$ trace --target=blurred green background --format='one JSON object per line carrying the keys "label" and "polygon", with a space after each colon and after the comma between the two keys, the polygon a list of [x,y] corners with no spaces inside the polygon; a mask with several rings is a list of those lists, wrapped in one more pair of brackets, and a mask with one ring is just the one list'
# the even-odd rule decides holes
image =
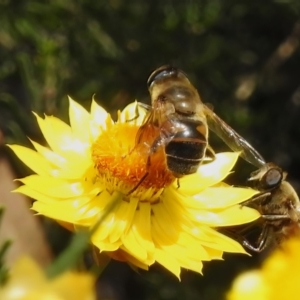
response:
{"label": "blurred green background", "polygon": [[[300,0],[239,0],[160,1],[88,0],[18,1],[0,0],[0,131],[4,137],[4,143],[17,143],[29,146],[26,135],[39,142],[43,140],[31,111],[55,115],[67,121],[68,95],[84,105],[88,110],[94,93],[97,101],[113,113],[135,99],[149,103],[149,97],[146,85],[147,78],[153,70],[163,64],[172,64],[184,70],[199,91],[203,101],[213,104],[214,111],[255,146],[268,161],[273,161],[288,171],[290,180],[299,192],[300,186],[300,60],[299,42],[300,38]],[[230,255],[224,262],[205,263],[204,277],[193,273],[183,271],[181,282],[157,266],[147,273],[136,274],[125,265],[114,262],[105,270],[100,286],[109,299],[221,299],[234,276],[242,270],[254,265],[262,258],[256,254],[253,258]],[[253,168],[241,162],[232,181],[241,184]],[[27,171],[21,168],[11,160],[19,176],[24,176]],[[213,138],[217,150],[223,148],[223,143]],[[53,244],[61,244],[54,237]]]}

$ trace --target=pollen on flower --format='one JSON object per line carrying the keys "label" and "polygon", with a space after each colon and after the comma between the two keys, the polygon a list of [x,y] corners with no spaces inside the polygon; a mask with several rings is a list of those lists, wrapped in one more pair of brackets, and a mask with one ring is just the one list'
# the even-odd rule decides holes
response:
{"label": "pollen on flower", "polygon": [[[139,126],[126,123],[116,123],[115,125],[102,132],[92,146],[92,156],[100,181],[104,182],[107,190],[111,193],[116,190],[126,194],[137,187],[131,196],[136,196],[149,201],[155,201],[165,187],[171,184],[176,179],[167,168],[164,152],[162,148],[152,155],[150,161],[148,161],[149,154],[149,150],[155,136],[155,132],[150,132],[143,134],[143,141],[136,143],[136,136]],[[149,191],[152,192],[149,198]],[[145,178],[141,181],[144,176]]]}

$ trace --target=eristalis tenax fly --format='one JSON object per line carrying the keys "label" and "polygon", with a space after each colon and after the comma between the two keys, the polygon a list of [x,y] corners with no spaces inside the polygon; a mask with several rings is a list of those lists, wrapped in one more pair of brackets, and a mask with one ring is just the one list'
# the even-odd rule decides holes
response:
{"label": "eristalis tenax fly", "polygon": [[[177,178],[195,173],[202,162],[209,156],[213,159],[214,153],[208,142],[209,129],[213,131],[231,147],[235,151],[240,151],[243,158],[255,165],[262,165],[263,159],[261,156],[250,144],[228,125],[216,115],[213,111],[203,104],[197,91],[184,73],[180,70],[172,66],[166,65],[155,70],[150,76],[147,83],[151,98],[151,106],[141,103],[139,105],[148,110],[148,114],[136,137],[136,145],[146,142],[145,136],[151,131],[155,132],[156,136],[149,147],[147,165],[151,166],[151,158],[158,150],[163,148],[165,153],[167,169]],[[143,181],[148,176],[147,171],[138,184],[131,192],[135,190]]]}
{"label": "eristalis tenax fly", "polygon": [[252,251],[259,252],[273,244],[279,244],[285,239],[292,236],[300,236],[300,203],[298,195],[290,183],[285,180],[287,175],[281,168],[272,163],[265,163],[261,168],[251,174],[249,180],[252,184],[254,188],[258,189],[261,193],[242,204],[257,209],[261,215],[261,232],[255,245],[251,244],[247,239],[243,239],[243,245]]}

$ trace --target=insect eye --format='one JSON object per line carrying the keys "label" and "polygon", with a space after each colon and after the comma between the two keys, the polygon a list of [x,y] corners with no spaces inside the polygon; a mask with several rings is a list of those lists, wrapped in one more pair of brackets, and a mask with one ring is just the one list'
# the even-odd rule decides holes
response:
{"label": "insect eye", "polygon": [[149,89],[153,82],[161,80],[169,77],[173,77],[176,76],[179,70],[176,68],[169,65],[165,65],[161,67],[152,72],[152,73],[149,77],[147,83]]}
{"label": "insect eye", "polygon": [[266,172],[261,181],[263,185],[264,185],[266,189],[270,189],[275,187],[279,185],[283,179],[283,174],[281,169],[279,168],[272,168]]}

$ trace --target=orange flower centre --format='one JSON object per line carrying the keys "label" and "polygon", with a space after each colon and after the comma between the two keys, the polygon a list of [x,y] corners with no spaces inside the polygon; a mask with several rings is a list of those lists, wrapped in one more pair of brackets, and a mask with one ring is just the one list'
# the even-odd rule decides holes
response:
{"label": "orange flower centre", "polygon": [[98,172],[99,179],[104,182],[108,192],[119,191],[125,194],[129,194],[140,197],[144,195],[146,190],[151,192],[152,196],[159,196],[165,187],[171,184],[176,179],[167,168],[164,150],[162,147],[153,154],[149,155],[152,143],[159,133],[159,130],[143,131],[143,140],[136,144],[136,135],[140,126],[124,123],[117,123],[111,126],[101,134],[92,147],[92,157]]}

